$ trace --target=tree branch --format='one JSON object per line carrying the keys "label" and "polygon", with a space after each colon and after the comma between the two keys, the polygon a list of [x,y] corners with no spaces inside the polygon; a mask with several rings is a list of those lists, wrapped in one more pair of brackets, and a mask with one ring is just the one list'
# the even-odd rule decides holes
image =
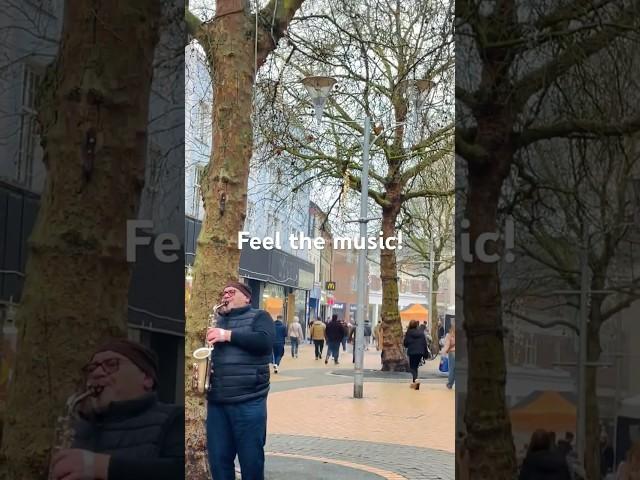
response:
{"label": "tree branch", "polygon": [[617,124],[606,124],[589,120],[578,119],[570,121],[557,123],[553,125],[535,128],[529,128],[518,134],[518,132],[512,136],[519,147],[524,147],[541,140],[556,138],[570,138],[590,136],[593,137],[606,137],[627,135],[640,131],[640,117],[639,117]]}
{"label": "tree branch", "polygon": [[563,74],[575,66],[584,62],[588,58],[605,48],[617,37],[628,29],[623,26],[637,14],[637,2],[631,2],[631,6],[625,10],[609,25],[603,28],[601,32],[593,34],[590,38],[584,39],[569,46],[559,55],[541,67],[524,76],[520,81],[516,83],[514,91],[518,93],[514,96],[513,105],[518,111],[524,106],[532,95],[543,87],[552,83]]}
{"label": "tree branch", "polygon": [[579,334],[579,330],[576,324],[570,322],[565,320],[554,320],[546,322],[540,321],[511,310],[507,309],[505,313],[509,314],[521,320],[539,327],[545,329],[561,326],[568,328],[575,332],[577,334]]}

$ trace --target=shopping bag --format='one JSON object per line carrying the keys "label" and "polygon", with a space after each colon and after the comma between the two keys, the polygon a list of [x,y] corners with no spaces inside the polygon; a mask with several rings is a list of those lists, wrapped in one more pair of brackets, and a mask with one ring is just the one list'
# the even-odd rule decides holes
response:
{"label": "shopping bag", "polygon": [[448,357],[446,356],[441,356],[440,359],[439,368],[438,366],[438,371],[440,375],[448,375]]}

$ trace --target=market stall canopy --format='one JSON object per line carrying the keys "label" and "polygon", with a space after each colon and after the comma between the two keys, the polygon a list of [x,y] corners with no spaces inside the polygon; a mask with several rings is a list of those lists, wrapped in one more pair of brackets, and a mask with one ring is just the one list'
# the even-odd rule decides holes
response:
{"label": "market stall canopy", "polygon": [[558,433],[570,431],[575,431],[576,423],[576,406],[571,394],[552,391],[536,391],[526,397],[510,409],[510,416],[514,430],[525,432],[532,432],[538,429],[542,429]]}
{"label": "market stall canopy", "polygon": [[412,304],[406,309],[400,312],[401,321],[404,323],[408,323],[412,320],[416,320],[421,322],[428,320],[428,309],[423,306],[419,304]]}

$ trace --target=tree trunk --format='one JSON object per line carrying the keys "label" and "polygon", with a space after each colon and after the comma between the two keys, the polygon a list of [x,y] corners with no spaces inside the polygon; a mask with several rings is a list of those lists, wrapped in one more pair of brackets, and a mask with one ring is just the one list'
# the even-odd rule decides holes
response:
{"label": "tree trunk", "polygon": [[[470,465],[470,478],[486,480],[512,480],[516,475],[515,451],[505,396],[506,371],[501,312],[501,297],[497,263],[484,263],[474,251],[472,260],[464,264],[463,323],[467,341],[468,377],[465,422],[467,428]],[[469,164],[468,187],[465,214],[470,224],[469,231],[470,245],[474,245],[479,235],[485,232],[496,232],[498,200],[511,156],[510,152],[498,152],[494,145],[496,156],[492,161],[481,165]],[[496,246],[488,244],[485,251],[490,254],[496,252]],[[502,127],[497,131],[506,131]]]}
{"label": "tree trunk", "polygon": [[[10,388],[2,446],[2,478],[14,480],[46,479],[56,416],[64,414],[66,398],[81,388],[81,368],[98,343],[108,336],[126,336],[130,267],[126,260],[126,221],[135,218],[144,181],[149,94],[153,69],[153,54],[158,35],[160,4],[157,0],[140,0],[135,3],[71,0],[66,2],[60,52],[45,79],[39,117],[42,127],[47,177],[37,220],[30,238],[25,286],[17,320],[19,335],[15,376]],[[86,145],[95,139],[94,151]]]}
{"label": "tree trunk", "polygon": [[[249,15],[243,0],[217,0],[216,5],[216,17],[213,22],[203,25],[197,37],[204,49],[213,74],[212,152],[202,190],[205,212],[202,228],[197,243],[197,252],[193,272],[193,284],[189,307],[187,313],[185,355],[185,378],[192,378],[194,366],[192,351],[203,345],[209,315],[227,281],[238,278],[240,252],[236,234],[244,228],[250,160],[253,153],[252,98],[255,76],[255,49],[256,43],[255,16]],[[185,417],[186,478],[193,480],[209,479],[204,428],[206,398],[197,394],[188,381],[185,390]],[[275,46],[273,37],[279,38],[303,0],[281,2],[276,13],[273,35],[259,26],[257,68],[261,66]],[[268,14],[275,12],[272,4]]]}
{"label": "tree trunk", "polygon": [[[600,422],[597,389],[598,366],[587,366],[585,382],[586,404],[585,457],[586,480],[600,480]],[[600,329],[601,323],[599,314],[602,303],[602,298],[593,297],[590,306],[590,320],[587,331],[587,360],[590,364],[599,362],[602,350],[600,342]],[[604,288],[604,281],[595,288],[600,289]]]}
{"label": "tree trunk", "polygon": [[[381,249],[380,273],[382,286],[382,318],[383,340],[382,371],[408,371],[408,364],[403,345],[403,334],[398,305],[399,298],[397,265],[395,250]],[[396,236],[396,222],[400,209],[400,194],[388,193],[389,205],[382,208],[382,225],[383,239]]]}
{"label": "tree trunk", "polygon": [[[186,378],[190,378],[193,361],[190,355],[197,348],[203,345],[209,314],[220,299],[220,293],[228,280],[237,279],[240,254],[237,241],[237,232],[243,229],[245,215],[249,169],[253,140],[251,117],[254,76],[254,39],[249,19],[243,12],[220,17],[207,27],[207,38],[215,40],[207,54],[210,62],[215,70],[212,117],[213,146],[203,191],[205,214],[199,238],[193,272],[193,285],[187,320],[186,339]],[[205,399],[189,388],[185,391],[186,403],[186,477],[192,479],[208,478],[206,471],[206,442],[203,417]]]}

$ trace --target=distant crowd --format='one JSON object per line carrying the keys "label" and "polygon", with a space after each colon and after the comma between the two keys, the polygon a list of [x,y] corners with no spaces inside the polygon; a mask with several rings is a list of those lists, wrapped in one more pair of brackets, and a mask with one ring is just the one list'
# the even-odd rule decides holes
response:
{"label": "distant crowd", "polygon": [[[519,456],[519,480],[581,480],[586,478],[584,467],[580,465],[574,446],[574,433],[566,432],[563,438],[556,441],[556,433],[540,429],[535,431]],[[600,480],[640,480],[640,441],[635,442],[626,454],[625,460],[616,467],[613,447],[607,434],[603,429],[600,439]],[[457,478],[464,480],[469,478],[469,461],[464,434],[459,434],[456,449],[457,460],[456,464]]]}

